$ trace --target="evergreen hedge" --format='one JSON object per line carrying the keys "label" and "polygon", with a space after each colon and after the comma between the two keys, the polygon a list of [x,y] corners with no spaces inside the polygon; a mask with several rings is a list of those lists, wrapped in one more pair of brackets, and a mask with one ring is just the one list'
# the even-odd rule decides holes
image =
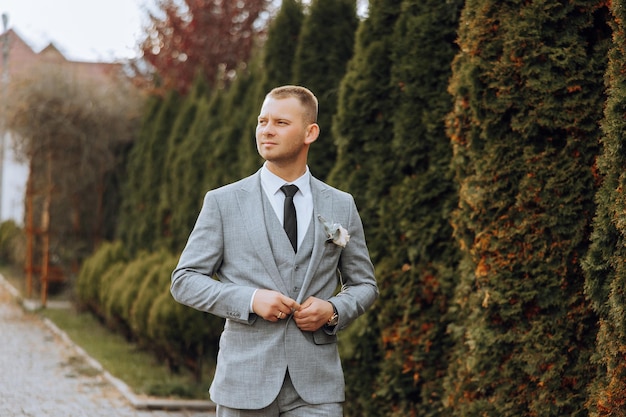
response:
{"label": "evergreen hedge", "polygon": [[596,191],[593,165],[598,152],[599,131],[596,124],[601,118],[604,99],[603,86],[608,37],[605,2],[595,1],[494,2],[487,0],[467,0],[459,27],[459,52],[454,61],[450,88],[456,103],[448,125],[455,152],[453,160],[460,192],[459,207],[451,217],[462,256],[459,272],[461,280],[449,313],[453,315],[452,335],[456,343],[446,381],[448,414],[458,416],[496,415],[501,416],[585,416],[588,385],[596,370],[591,358],[594,353],[597,317],[591,310],[583,290],[584,279],[580,262],[588,249],[590,225],[595,209],[593,198]]}
{"label": "evergreen hedge", "polygon": [[120,242],[103,244],[85,263],[77,282],[77,295],[79,303],[90,310],[112,329],[125,334],[128,339],[136,341],[140,346],[153,352],[160,358],[166,361],[174,371],[183,366],[193,370],[199,380],[204,367],[208,364],[210,369],[214,367],[221,328],[223,324],[221,319],[186,307],[174,301],[169,292],[170,276],[178,258],[163,250],[150,253],[142,252],[128,262],[122,254],[126,252]]}
{"label": "evergreen hedge", "polygon": [[335,162],[336,156],[336,145],[332,130],[332,117],[336,113],[338,98],[338,86],[346,71],[347,64],[353,53],[355,34],[358,25],[355,0],[312,0],[302,26],[293,64],[293,84],[305,86],[315,92],[319,100],[318,123],[320,127],[320,135],[317,141],[310,147],[308,163],[312,174],[323,180],[327,177]]}
{"label": "evergreen hedge", "polygon": [[12,220],[7,220],[0,223],[0,264],[6,265],[21,266],[25,260],[26,242],[26,237],[24,231]]}
{"label": "evergreen hedge", "polygon": [[77,299],[81,308],[97,311],[100,306],[100,284],[106,272],[114,265],[118,263],[125,264],[128,260],[128,256],[123,245],[119,240],[115,242],[105,242],[88,258],[83,263],[79,274],[76,281],[75,288]]}
{"label": "evergreen hedge", "polygon": [[395,42],[392,49],[391,83],[394,88],[393,139],[391,145],[398,177],[397,183],[392,186],[388,197],[380,201],[381,230],[387,231],[384,240],[386,248],[383,258],[376,266],[381,296],[376,312],[383,354],[375,387],[376,400],[367,415],[375,416],[445,416],[444,403],[445,394],[441,382],[448,366],[448,359],[452,344],[446,328],[453,319],[446,314],[457,282],[456,268],[459,258],[459,251],[452,238],[453,231],[448,220],[459,198],[450,165],[452,148],[446,136],[444,119],[452,109],[452,100],[446,90],[451,73],[450,64],[456,52],[456,30],[463,1],[405,0],[394,30]]}
{"label": "evergreen hedge", "polygon": [[[337,146],[337,160],[329,175],[328,181],[333,185],[353,194],[363,222],[371,257],[376,266],[385,251],[385,231],[380,229],[379,203],[387,196],[397,174],[395,170],[395,158],[389,145],[393,139],[393,89],[391,85],[391,65],[394,25],[401,11],[401,0],[372,0],[369,9],[370,17],[360,23],[355,36],[354,54],[347,65],[346,73],[339,86],[337,110],[332,127]],[[378,306],[359,319],[359,324],[355,323],[350,330],[342,335],[341,341],[352,339],[352,348],[343,352],[342,358],[347,382],[346,391],[347,405],[345,412],[346,416],[363,416],[375,410],[373,389],[382,359],[380,349],[380,330],[377,325]]]}
{"label": "evergreen hedge", "polygon": [[599,328],[594,363],[598,365],[598,373],[590,387],[589,416],[626,416],[626,363],[624,359],[624,347],[626,343],[626,324],[624,288],[626,284],[626,269],[623,262],[626,257],[626,225],[624,221],[626,210],[626,199],[623,194],[626,189],[626,177],[624,170],[626,163],[626,154],[624,144],[626,128],[626,76],[624,69],[626,58],[626,3],[622,0],[611,2],[613,36],[606,76],[608,88],[608,97],[602,123],[602,151],[597,163],[603,184],[596,196],[597,210],[593,228],[591,247],[584,263],[586,278],[586,292],[599,319]]}

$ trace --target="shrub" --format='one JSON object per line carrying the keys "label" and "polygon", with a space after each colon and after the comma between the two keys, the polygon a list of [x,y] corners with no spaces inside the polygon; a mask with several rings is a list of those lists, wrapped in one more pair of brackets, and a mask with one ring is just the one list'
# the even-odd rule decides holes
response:
{"label": "shrub", "polygon": [[148,319],[148,333],[154,344],[166,355],[174,370],[181,364],[193,370],[197,379],[201,377],[204,359],[208,358],[214,364],[216,360],[217,345],[222,326],[222,320],[218,318],[183,305],[175,301],[167,287],[157,298],[152,306]]}
{"label": "shrub", "polygon": [[111,291],[118,277],[122,276],[129,265],[125,262],[117,262],[109,267],[102,276],[99,281],[99,286],[97,302],[90,309],[96,314],[105,321],[108,327],[115,330],[125,330],[119,319],[119,317],[111,313],[111,309],[107,307],[107,302],[110,298]]}
{"label": "shrub", "polygon": [[106,316],[109,321],[116,324],[123,332],[130,333],[130,318],[132,305],[136,298],[142,283],[146,275],[155,264],[160,264],[159,260],[163,258],[164,254],[160,252],[148,253],[143,252],[130,262],[120,271],[116,271],[116,274],[112,276],[107,275],[107,287],[103,291],[101,295],[103,309]]}
{"label": "shrub", "polygon": [[128,262],[126,251],[122,243],[118,241],[116,242],[106,242],[101,245],[92,256],[86,259],[81,268],[76,284],[75,290],[79,307],[95,310],[99,310],[99,304],[100,282],[104,274],[117,262]]}
{"label": "shrub", "polygon": [[0,263],[14,266],[23,264],[25,257],[25,236],[23,231],[13,220],[9,220],[0,223]]}
{"label": "shrub", "polygon": [[152,305],[160,294],[166,290],[169,291],[170,275],[176,264],[174,257],[170,255],[163,258],[159,263],[152,265],[143,278],[138,290],[135,300],[131,307],[130,314],[130,326],[134,334],[138,339],[141,344],[150,344],[151,340],[147,330],[148,326],[148,319]]}

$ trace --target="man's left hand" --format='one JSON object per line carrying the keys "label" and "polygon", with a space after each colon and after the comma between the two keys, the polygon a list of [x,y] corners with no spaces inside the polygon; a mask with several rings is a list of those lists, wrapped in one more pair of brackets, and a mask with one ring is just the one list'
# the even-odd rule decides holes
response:
{"label": "man's left hand", "polygon": [[330,302],[314,297],[310,297],[301,304],[301,308],[295,312],[293,315],[296,325],[303,331],[316,331],[326,324],[334,312],[333,306]]}

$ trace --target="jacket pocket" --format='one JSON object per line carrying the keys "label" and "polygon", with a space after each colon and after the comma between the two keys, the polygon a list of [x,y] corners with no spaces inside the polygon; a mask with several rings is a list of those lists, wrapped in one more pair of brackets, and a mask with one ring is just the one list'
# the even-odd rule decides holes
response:
{"label": "jacket pocket", "polygon": [[320,329],[313,333],[313,339],[315,344],[318,345],[323,345],[327,344],[336,343],[337,341],[337,335],[330,335],[326,333],[323,329]]}

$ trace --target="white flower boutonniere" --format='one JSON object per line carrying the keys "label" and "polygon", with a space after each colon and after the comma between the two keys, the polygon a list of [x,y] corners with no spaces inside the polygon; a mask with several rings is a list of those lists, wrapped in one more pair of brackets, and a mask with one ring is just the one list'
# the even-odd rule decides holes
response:
{"label": "white flower boutonniere", "polygon": [[345,247],[349,241],[350,237],[347,230],[338,223],[332,223],[328,222],[320,215],[318,215],[318,219],[322,222],[328,240],[341,247]]}

